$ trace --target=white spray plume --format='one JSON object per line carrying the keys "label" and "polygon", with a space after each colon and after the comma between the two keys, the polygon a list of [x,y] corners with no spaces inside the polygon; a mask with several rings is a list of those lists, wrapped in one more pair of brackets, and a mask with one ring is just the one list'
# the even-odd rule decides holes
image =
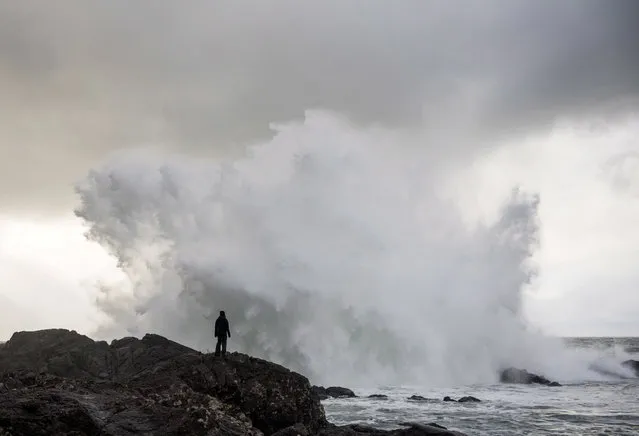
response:
{"label": "white spray plume", "polygon": [[[457,384],[494,381],[498,368],[511,364],[550,371],[563,350],[559,345],[528,330],[521,314],[522,291],[534,272],[529,261],[537,240],[537,197],[514,190],[495,223],[467,227],[454,204],[437,196],[442,176],[432,155],[417,148],[398,147],[401,136],[377,130],[360,131],[326,113],[308,112],[305,121],[278,126],[273,140],[251,147],[244,158],[215,162],[174,157],[163,159],[145,153],[120,155],[90,175],[77,189],[83,202],[76,213],[90,225],[89,235],[117,257],[131,289],[107,288],[99,305],[116,327],[135,335],[152,330],[201,349],[212,349],[211,324],[220,309],[226,311],[232,326],[231,348],[280,362],[311,377],[317,383],[360,385],[379,383]],[[552,359],[540,349],[554,349]]]}

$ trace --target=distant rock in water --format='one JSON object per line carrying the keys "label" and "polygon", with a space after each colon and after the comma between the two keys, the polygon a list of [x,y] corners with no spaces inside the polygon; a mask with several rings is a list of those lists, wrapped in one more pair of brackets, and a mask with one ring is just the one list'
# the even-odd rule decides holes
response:
{"label": "distant rock in water", "polygon": [[16,333],[0,350],[0,433],[15,436],[41,436],[57,434],[120,436],[136,434],[153,435],[205,435],[252,436],[321,435],[330,436],[353,435],[428,435],[430,430],[410,428],[388,431],[370,429],[357,433],[352,426],[339,427],[328,423],[318,397],[306,377],[273,363],[238,353],[229,353],[225,359],[201,353],[157,335],[147,334],[142,339],[124,338],[110,343],[96,342],[73,331],[59,329]]}
{"label": "distant rock in water", "polygon": [[477,398],[472,396],[465,396],[456,401],[461,403],[472,402],[480,402],[482,401]]}
{"label": "distant rock in water", "polygon": [[352,398],[357,397],[353,391],[347,388],[336,386],[326,388],[322,386],[312,386],[313,391],[322,399],[326,399],[330,397],[335,398]]}
{"label": "distant rock in water", "polygon": [[623,366],[629,368],[634,371],[636,376],[639,377],[639,361],[630,359],[623,362],[622,363]]}
{"label": "distant rock in water", "polygon": [[549,386],[562,386],[557,382],[551,381],[544,377],[533,373],[529,373],[526,369],[511,368],[504,369],[500,374],[500,382],[503,383],[534,384],[539,384]]}
{"label": "distant rock in water", "polygon": [[388,399],[388,396],[383,394],[373,394],[371,395],[370,395],[366,398],[373,399]]}
{"label": "distant rock in water", "polygon": [[435,401],[419,395],[412,395],[412,396],[407,398],[407,400],[412,401]]}
{"label": "distant rock in water", "polygon": [[445,396],[443,399],[444,402],[457,402],[461,403],[476,402],[480,402],[482,401],[477,398],[472,396],[466,396],[462,397],[458,400],[453,399],[449,396]]}

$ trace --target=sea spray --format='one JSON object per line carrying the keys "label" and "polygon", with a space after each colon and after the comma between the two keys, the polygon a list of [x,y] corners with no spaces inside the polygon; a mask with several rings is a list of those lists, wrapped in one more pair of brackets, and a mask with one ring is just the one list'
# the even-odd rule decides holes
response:
{"label": "sea spray", "polygon": [[558,355],[564,348],[539,335],[529,332],[521,312],[522,291],[535,272],[529,260],[537,242],[537,209],[539,198],[514,189],[495,222],[468,227],[455,204],[437,194],[444,179],[444,162],[433,161],[433,154],[416,147],[403,147],[402,136],[378,130],[356,129],[326,113],[311,112],[304,121],[276,126],[273,139],[250,147],[243,157],[216,161],[197,160],[178,156],[154,156],[145,152],[120,154],[92,172],[77,188],[82,203],[76,212],[89,226],[88,236],[116,256],[127,283],[105,287],[99,306],[112,320],[100,334],[157,332],[203,350],[212,348],[212,323],[219,309],[226,310],[234,333],[228,347],[282,363],[305,374],[318,383],[446,385],[495,381],[498,368],[510,365],[525,366],[531,370],[550,368],[547,349]]}

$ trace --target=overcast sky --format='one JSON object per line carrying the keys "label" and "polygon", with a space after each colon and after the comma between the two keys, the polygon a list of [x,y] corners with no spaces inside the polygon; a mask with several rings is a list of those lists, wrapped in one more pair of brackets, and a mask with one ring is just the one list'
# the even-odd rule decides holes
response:
{"label": "overcast sky", "polygon": [[[307,108],[321,108],[341,113],[360,125],[381,124],[393,129],[421,129],[439,138],[463,136],[465,140],[430,142],[435,157],[456,160],[476,160],[486,192],[524,180],[541,193],[544,232],[548,241],[541,255],[547,265],[546,286],[531,303],[531,312],[540,325],[560,333],[639,334],[639,279],[636,274],[639,212],[637,111],[639,98],[639,2],[631,0],[604,2],[591,0],[467,1],[291,1],[251,2],[227,1],[73,1],[0,0],[0,217],[0,256],[3,281],[0,336],[17,329],[44,325],[24,321],[46,286],[53,302],[59,294],[85,311],[71,311],[78,326],[93,316],[89,289],[92,275],[109,261],[90,262],[79,277],[69,265],[97,250],[85,246],[79,229],[70,217],[77,200],[71,186],[116,149],[143,145],[210,157],[240,152],[247,143],[269,137],[269,122],[300,118]],[[557,129],[556,123],[589,123],[590,130]],[[71,315],[53,311],[40,319],[56,323]],[[610,304],[598,305],[603,291],[618,293]],[[43,253],[58,253],[64,260],[43,262]],[[612,256],[624,260],[608,265]]]}

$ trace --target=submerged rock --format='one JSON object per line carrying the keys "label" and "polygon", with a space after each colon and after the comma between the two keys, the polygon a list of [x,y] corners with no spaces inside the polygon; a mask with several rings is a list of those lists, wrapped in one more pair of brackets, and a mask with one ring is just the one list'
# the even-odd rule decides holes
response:
{"label": "submerged rock", "polygon": [[354,425],[338,427],[334,426],[321,430],[317,436],[362,436],[366,435],[373,436],[464,436],[466,435],[457,431],[449,430],[445,427],[434,423],[427,424],[411,423],[402,423],[400,429],[384,431],[367,426],[359,425]]}
{"label": "submerged rock", "polygon": [[511,368],[504,369],[500,374],[500,382],[505,383],[532,384],[539,384],[549,386],[562,386],[557,382],[551,381],[544,377],[533,373],[529,373],[526,369]]}
{"label": "submerged rock", "polygon": [[630,359],[623,362],[622,361],[622,365],[634,371],[636,376],[639,377],[639,361]]}
{"label": "submerged rock", "polygon": [[371,395],[370,395],[366,398],[373,399],[388,399],[388,396],[383,394],[373,394]]}
{"label": "submerged rock", "polygon": [[[229,353],[225,359],[201,353],[157,335],[149,334],[140,339],[126,338],[107,343],[94,341],[75,332],[63,329],[16,333],[0,350],[0,434],[39,436],[63,434],[114,436],[138,434],[150,435],[226,435],[230,436],[289,435],[426,435],[430,429],[408,429],[385,431],[372,429],[359,432],[352,426],[338,427],[328,423],[316,389],[312,388],[307,378],[276,364],[237,353]],[[332,387],[324,390],[330,395],[355,396],[349,389]]]}

